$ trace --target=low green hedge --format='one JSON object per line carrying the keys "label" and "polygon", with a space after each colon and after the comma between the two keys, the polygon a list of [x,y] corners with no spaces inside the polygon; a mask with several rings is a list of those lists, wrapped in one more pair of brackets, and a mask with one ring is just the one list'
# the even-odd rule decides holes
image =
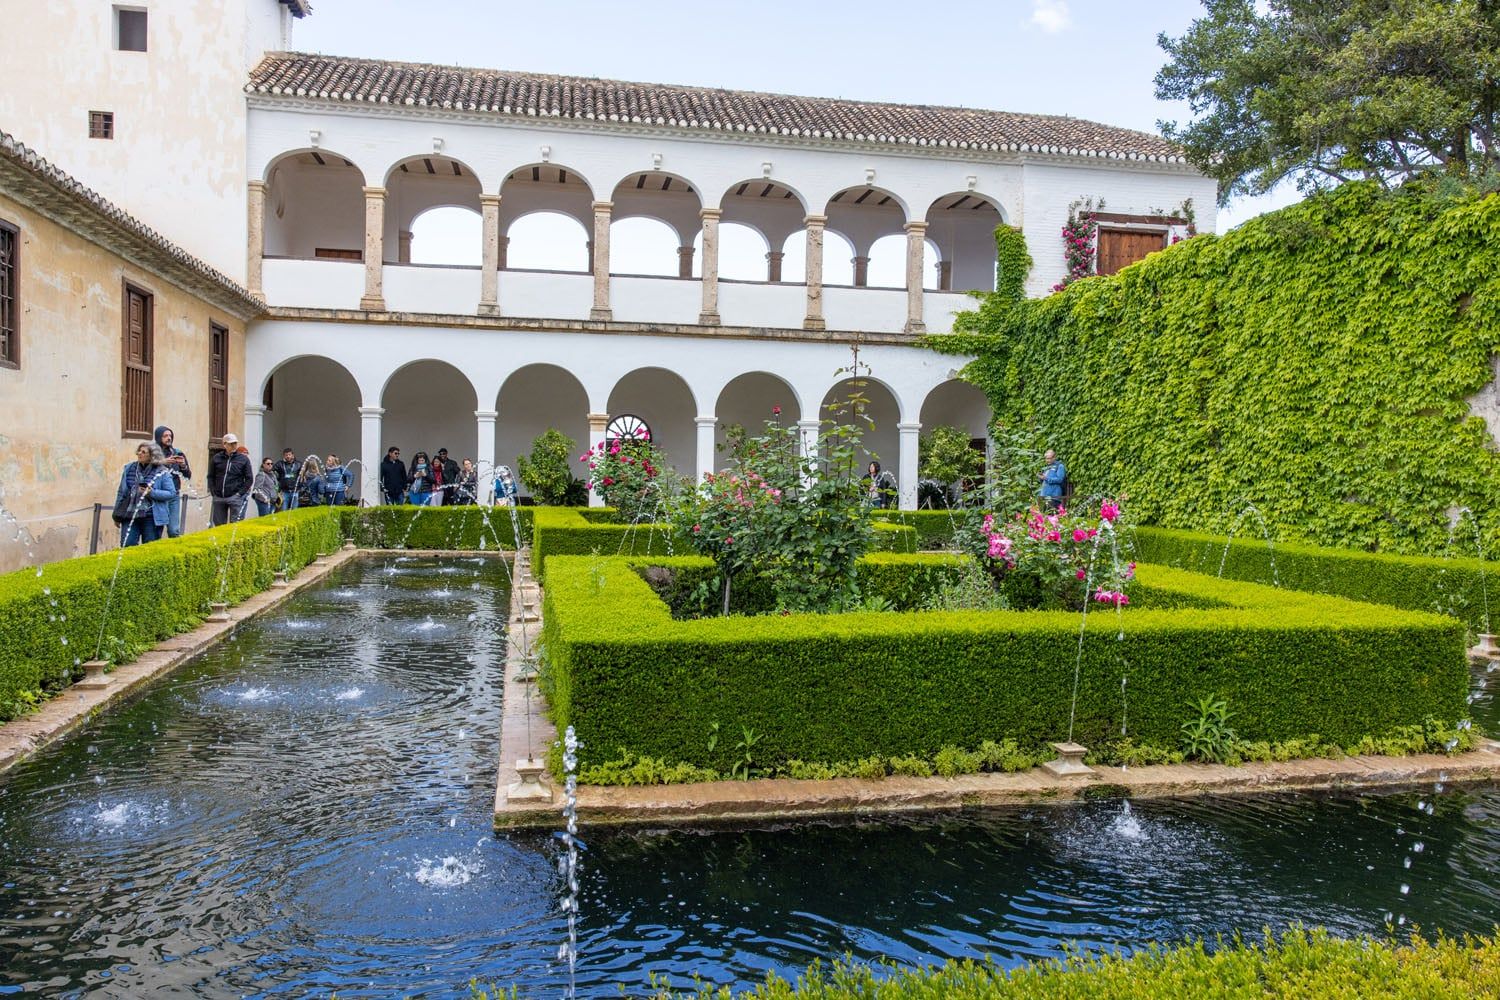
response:
{"label": "low green hedge", "polygon": [[[932,755],[945,746],[970,747],[1006,738],[1028,748],[1067,737],[1080,618],[1067,612],[893,612],[677,620],[638,572],[650,558],[590,558],[550,556],[544,598],[545,680],[558,728],[573,724],[585,746],[581,762],[594,766],[629,753],[729,772],[734,737],[707,748],[713,724],[737,736],[745,726],[759,734],[764,755],[824,763],[909,754]],[[1212,694],[1228,700],[1239,737],[1264,742],[1318,737],[1345,746],[1432,718],[1452,723],[1467,715],[1463,627],[1451,618],[1232,581],[1142,563],[1137,572],[1144,603],[1120,617],[1094,611],[1101,624],[1085,632],[1074,737],[1089,746],[1119,738],[1123,721],[1137,743],[1177,748],[1191,700]],[[1220,607],[1171,607],[1171,593]],[[929,558],[889,556],[894,573],[902,561]]]}
{"label": "low green hedge", "polygon": [[845,1000],[933,1000],[952,997],[967,1000],[1068,1000],[1105,997],[1114,1000],[1194,1000],[1198,998],[1384,998],[1406,1000],[1500,996],[1500,936],[1489,935],[1458,940],[1442,936],[1431,942],[1415,936],[1406,944],[1366,937],[1340,938],[1326,930],[1295,926],[1278,936],[1266,932],[1261,943],[1219,938],[1212,947],[1200,940],[1173,947],[1152,945],[1129,955],[1118,953],[1074,954],[1063,960],[1034,961],[1009,970],[987,961],[951,961],[937,968],[872,967],[846,961],[825,968],[816,963],[794,984],[772,973],[762,985],[741,993],[704,985],[682,994],[663,984],[651,1000]]}
{"label": "low green hedge", "polygon": [[[691,543],[665,524],[646,524],[628,525],[604,521],[615,516],[608,508],[579,508],[539,507],[533,509],[532,562],[539,580],[545,583],[548,558],[558,555],[588,555],[596,552],[603,556],[656,554],[677,555],[693,552]],[[910,527],[876,522],[875,551],[915,552],[918,544],[916,532]]]}
{"label": "low green hedge", "polygon": [[1237,538],[1227,544],[1224,536],[1140,526],[1134,532],[1137,557],[1142,560],[1217,575],[1223,564],[1223,577],[1337,596],[1414,610],[1440,612],[1463,620],[1474,633],[1485,631],[1489,599],[1496,600],[1495,615],[1500,618],[1500,564],[1469,558],[1442,559],[1429,557],[1381,554],[1292,543],[1269,545],[1263,539]]}
{"label": "low green hedge", "polygon": [[523,543],[529,538],[533,512],[539,508],[525,507],[508,508],[477,505],[438,507],[396,505],[361,508],[353,507],[341,508],[346,537],[353,537],[361,547],[454,550],[473,551],[517,548],[514,526],[519,523]]}
{"label": "low green hedge", "polygon": [[883,511],[875,515],[876,519],[911,528],[916,532],[919,549],[927,551],[953,548],[953,538],[957,524],[964,514],[963,510],[920,510],[916,511]]}
{"label": "low green hedge", "polygon": [[39,698],[62,687],[82,673],[80,664],[99,653],[116,662],[128,659],[161,640],[200,624],[213,601],[237,602],[268,587],[277,568],[298,570],[322,552],[336,551],[342,540],[339,510],[325,507],[297,510],[135,547],[64,561],[0,576],[0,719],[13,717]]}

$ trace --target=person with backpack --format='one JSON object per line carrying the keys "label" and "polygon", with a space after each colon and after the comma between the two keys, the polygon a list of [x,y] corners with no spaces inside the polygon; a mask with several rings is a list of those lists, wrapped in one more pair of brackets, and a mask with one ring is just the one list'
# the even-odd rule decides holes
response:
{"label": "person with backpack", "polygon": [[1052,449],[1048,449],[1044,455],[1045,467],[1038,475],[1041,484],[1038,493],[1045,508],[1053,513],[1063,506],[1068,488],[1067,470],[1063,462],[1059,460]]}

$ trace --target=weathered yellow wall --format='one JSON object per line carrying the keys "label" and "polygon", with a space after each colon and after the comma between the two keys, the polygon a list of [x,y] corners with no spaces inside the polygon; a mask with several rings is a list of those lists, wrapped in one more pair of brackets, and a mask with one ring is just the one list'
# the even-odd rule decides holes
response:
{"label": "weathered yellow wall", "polygon": [[[193,491],[204,494],[209,434],[209,322],[216,322],[230,330],[229,430],[241,435],[244,400],[244,323],[20,205],[0,192],[0,218],[20,228],[18,291],[20,369],[0,368],[0,510],[0,570],[87,553],[92,511],[46,522],[37,519],[105,503],[100,548],[112,547],[118,539],[108,514],[122,467],[132,459],[137,442],[122,435],[122,330],[123,282],[127,280],[154,295],[154,422],[170,425],[194,469]],[[189,502],[189,529],[206,525],[206,502]],[[6,514],[28,529],[18,533]]]}

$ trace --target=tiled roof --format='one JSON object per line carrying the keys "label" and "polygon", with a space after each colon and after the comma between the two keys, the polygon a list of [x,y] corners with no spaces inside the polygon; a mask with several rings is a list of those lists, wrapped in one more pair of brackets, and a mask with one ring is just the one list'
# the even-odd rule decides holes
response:
{"label": "tiled roof", "polygon": [[251,318],[264,310],[264,303],[235,281],[173,243],[51,163],[4,131],[0,131],[0,192],[30,206],[81,235],[200,296],[218,304],[242,318]]}
{"label": "tiled roof", "polygon": [[990,151],[1038,152],[1184,163],[1181,148],[1156,135],[1069,117],[919,105],[904,105],[707,88],[629,82],[294,53],[271,53],[252,71],[246,90],[251,94],[318,99],[362,105],[403,106],[483,113],[522,118],[551,118],[629,123],[725,133],[752,133],[898,146],[946,147]]}

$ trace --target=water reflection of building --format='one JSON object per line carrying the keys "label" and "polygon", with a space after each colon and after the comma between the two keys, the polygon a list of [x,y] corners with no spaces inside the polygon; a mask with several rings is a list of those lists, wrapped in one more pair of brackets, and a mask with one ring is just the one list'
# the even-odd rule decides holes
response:
{"label": "water reflection of building", "polygon": [[[983,439],[986,408],[974,389],[951,378],[956,362],[913,345],[917,334],[948,329],[952,314],[995,285],[995,226],[1019,226],[1036,262],[1026,290],[1041,295],[1064,273],[1060,230],[1073,204],[1086,197],[1109,206],[1100,259],[1114,267],[1167,242],[1186,222],[1181,206],[1197,204],[1201,227],[1213,228],[1214,186],[1159,137],[1076,119],[450,68],[289,53],[293,23],[310,12],[302,0],[196,0],[126,9],[69,0],[34,7],[0,42],[12,74],[0,101],[0,120],[81,179],[265,299],[267,309],[248,326],[245,362],[230,377],[233,422],[257,454],[282,446],[360,457],[371,471],[387,443],[510,463],[542,429],[555,425],[583,444],[600,438],[610,417],[628,413],[645,419],[682,472],[709,469],[726,423],[755,423],[779,404],[785,419],[815,422],[856,337],[874,373],[875,452],[899,473],[903,503],[914,502],[917,434],[923,425],[954,424]],[[424,226],[454,210],[471,214],[469,250],[436,265],[422,253]],[[158,394],[157,419],[171,420],[171,394]]]}

